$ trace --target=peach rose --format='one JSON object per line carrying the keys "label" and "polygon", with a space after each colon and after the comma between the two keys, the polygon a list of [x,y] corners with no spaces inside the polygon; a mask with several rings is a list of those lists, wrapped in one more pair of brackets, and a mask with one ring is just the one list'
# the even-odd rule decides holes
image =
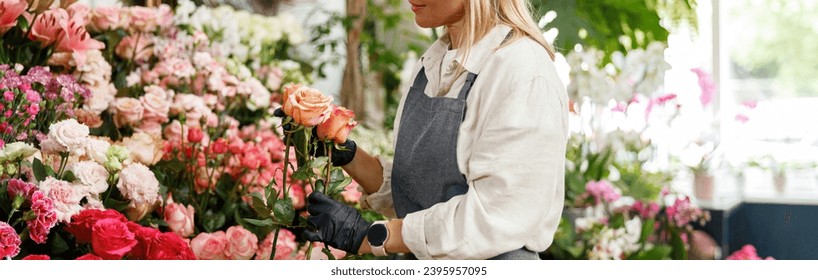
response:
{"label": "peach rose", "polygon": [[151,58],[153,54],[153,38],[147,34],[143,34],[139,35],[129,35],[122,39],[116,47],[115,52],[119,57],[126,60],[130,60],[138,62],[144,62]]}
{"label": "peach rose", "polygon": [[333,97],[324,95],[316,89],[298,85],[292,85],[285,88],[284,92],[283,111],[288,115],[292,117],[295,122],[303,126],[312,127],[316,126],[326,121],[329,117],[332,110],[332,106]]}
{"label": "peach rose", "polygon": [[240,226],[231,226],[226,232],[226,236],[228,243],[226,247],[225,254],[228,259],[243,260],[248,260],[254,256],[258,248],[258,239],[254,234]]}
{"label": "peach rose", "polygon": [[132,125],[137,123],[142,120],[144,113],[144,108],[141,103],[138,99],[126,97],[127,98],[118,98],[114,101],[113,108],[115,116],[114,120],[117,126],[121,126]]}
{"label": "peach rose", "polygon": [[158,14],[156,9],[144,7],[130,7],[129,12],[131,22],[130,27],[132,28],[131,33],[140,32],[152,33],[158,26]]}
{"label": "peach rose", "polygon": [[226,232],[220,231],[212,233],[201,233],[191,240],[190,243],[191,248],[199,260],[226,260],[225,250],[227,246]]}
{"label": "peach rose", "polygon": [[106,6],[104,7],[100,7],[93,9],[90,15],[91,19],[90,18],[89,28],[94,31],[99,32],[116,29],[122,27],[123,20],[121,9],[120,7],[112,6]]}
{"label": "peach rose", "polygon": [[162,149],[163,145],[162,140],[154,137],[147,133],[142,132],[138,132],[129,137],[124,138],[122,143],[130,152],[130,156],[134,161],[150,166],[154,165],[162,158],[163,154]]}
{"label": "peach rose", "polygon": [[333,106],[332,112],[328,120],[317,126],[317,134],[319,139],[333,141],[339,144],[343,144],[347,139],[349,132],[358,124],[353,119],[355,115],[354,112],[343,107],[337,106]]}
{"label": "peach rose", "polygon": [[186,207],[180,204],[169,201],[164,210],[164,219],[171,231],[177,235],[184,238],[194,234],[194,217],[195,211],[193,207],[189,205]]}
{"label": "peach rose", "polygon": [[156,86],[149,86],[145,88],[146,94],[140,98],[140,100],[145,110],[144,115],[144,119],[155,120],[163,123],[168,121],[168,113],[171,105],[167,97],[169,95],[160,88]]}

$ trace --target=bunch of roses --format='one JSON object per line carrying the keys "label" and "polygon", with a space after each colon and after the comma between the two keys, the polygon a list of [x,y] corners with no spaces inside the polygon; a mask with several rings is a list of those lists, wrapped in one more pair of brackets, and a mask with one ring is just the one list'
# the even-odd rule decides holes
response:
{"label": "bunch of roses", "polygon": [[[108,190],[110,184],[116,183],[116,187],[123,198],[130,202],[129,208],[131,212],[129,216],[142,217],[152,210],[155,205],[161,201],[159,194],[159,183],[152,171],[139,161],[143,160],[141,154],[146,150],[132,137],[126,138],[123,143],[113,145],[104,138],[90,138],[89,128],[73,119],[69,119],[51,125],[48,136],[41,143],[43,161],[58,170],[67,170],[73,172],[76,182],[68,182],[50,177],[39,183],[41,187],[56,191],[45,193],[55,200],[61,221],[70,221],[71,216],[79,212],[84,207],[79,205],[81,199],[86,201],[85,208],[102,208],[103,201],[100,200],[100,195]],[[135,146],[133,153],[123,146]],[[119,177],[116,181],[110,179]],[[59,171],[58,177],[62,175]]]}
{"label": "bunch of roses", "polygon": [[57,223],[59,214],[56,208],[55,201],[46,195],[47,190],[43,190],[32,184],[24,182],[18,179],[12,179],[7,182],[7,192],[10,199],[14,201],[12,207],[13,211],[18,211],[26,206],[29,210],[23,212],[22,217],[26,224],[29,233],[28,235],[30,239],[39,244],[43,244],[47,241],[48,235],[51,230]]}
{"label": "bunch of roses", "polygon": [[0,102],[0,131],[2,135],[2,143],[14,141],[37,142],[42,140],[49,124],[66,118],[75,116],[75,110],[91,97],[91,91],[77,83],[71,75],[53,75],[47,67],[34,67],[25,75],[21,75],[9,65],[0,65],[0,91],[2,95]]}
{"label": "bunch of roses", "polygon": [[283,90],[282,103],[282,110],[290,117],[295,124],[306,127],[315,127],[318,139],[322,141],[330,141],[341,144],[345,142],[350,132],[358,123],[353,120],[355,113],[343,107],[332,104],[333,100],[333,96],[327,96],[315,89],[299,85],[289,85]]}
{"label": "bunch of roses", "polygon": [[113,260],[125,258],[131,259],[160,260],[174,259],[179,260],[191,260],[196,258],[187,242],[177,235],[171,232],[163,233],[155,228],[142,226],[133,222],[128,221],[121,213],[113,210],[107,210],[87,209],[77,214],[72,222],[64,228],[73,235],[79,244],[90,244],[94,255],[102,259]]}
{"label": "bunch of roses", "polygon": [[[191,247],[193,251],[198,259],[219,260],[248,260],[253,258],[261,260],[269,260],[272,250],[274,235],[272,231],[260,244],[257,236],[241,226],[233,226],[224,231],[219,231],[211,233],[201,233],[190,241]],[[280,229],[278,240],[276,246],[276,254],[275,259],[279,260],[284,259],[293,259],[293,253],[297,248],[297,243],[294,234],[286,229]]]}

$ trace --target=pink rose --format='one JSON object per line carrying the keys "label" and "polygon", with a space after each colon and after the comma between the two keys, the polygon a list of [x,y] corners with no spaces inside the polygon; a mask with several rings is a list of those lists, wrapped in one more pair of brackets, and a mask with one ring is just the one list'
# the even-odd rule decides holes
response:
{"label": "pink rose", "polygon": [[93,252],[98,256],[107,260],[115,260],[120,259],[134,248],[137,244],[134,233],[130,231],[125,223],[117,219],[102,219],[95,223],[92,230],[91,241]]}
{"label": "pink rose", "polygon": [[142,120],[144,113],[144,108],[139,100],[134,98],[124,97],[126,98],[117,98],[113,104],[113,108],[115,116],[114,120],[117,126],[121,126],[132,125],[137,123]]}
{"label": "pink rose", "polygon": [[40,43],[40,47],[45,48],[55,43],[63,31],[69,17],[67,12],[62,9],[53,9],[44,12],[37,18],[32,27],[29,37],[32,40]]}
{"label": "pink rose", "polygon": [[99,32],[116,29],[122,27],[123,18],[122,15],[121,8],[114,6],[107,6],[105,7],[100,7],[96,8],[91,12],[89,28],[94,31]]}
{"label": "pink rose", "polygon": [[292,117],[295,122],[303,126],[312,127],[319,125],[327,120],[332,112],[331,104],[334,99],[330,96],[326,96],[319,91],[315,89],[304,86],[296,85],[291,85],[284,88],[283,110],[288,116]]}
{"label": "pink rose", "polygon": [[181,237],[188,237],[194,233],[194,215],[195,211],[193,207],[189,205],[186,207],[181,204],[171,202],[166,205],[164,211],[164,219],[171,231]]}
{"label": "pink rose", "polygon": [[152,166],[162,159],[163,154],[162,149],[163,145],[162,140],[143,132],[139,132],[133,134],[133,135],[124,139],[122,144],[128,149],[133,160],[148,166]]}
{"label": "pink rose", "polygon": [[16,26],[18,17],[25,11],[28,5],[26,1],[22,0],[0,0],[0,35],[4,34],[10,29]]}
{"label": "pink rose", "polygon": [[57,180],[52,177],[49,177],[40,183],[39,189],[49,198],[53,200],[55,210],[57,214],[57,220],[61,222],[70,222],[72,216],[83,210],[79,204],[83,196],[83,194],[78,191],[80,188],[75,186],[71,183],[61,180]]}
{"label": "pink rose", "polygon": [[0,259],[8,257],[13,257],[17,255],[20,251],[21,240],[15,230],[8,224],[4,222],[0,222]]}
{"label": "pink rose", "polygon": [[[280,229],[278,239],[276,246],[276,254],[274,258],[276,260],[284,260],[293,259],[293,253],[297,250],[298,246],[295,235],[290,231],[286,229]],[[262,242],[258,249],[255,259],[258,260],[269,260],[272,253],[273,240],[275,236],[275,232],[271,232]]]}
{"label": "pink rose", "polygon": [[191,248],[198,259],[203,260],[224,260],[228,258],[225,255],[225,251],[227,244],[226,234],[222,231],[211,233],[201,233],[193,239],[191,240],[190,244]]}
{"label": "pink rose", "polygon": [[328,120],[323,123],[318,125],[317,130],[318,138],[327,141],[332,141],[339,144],[343,144],[347,139],[349,132],[358,124],[353,119],[355,115],[354,112],[343,107],[337,106],[333,106],[332,112]]}
{"label": "pink rose", "polygon": [[136,35],[129,35],[122,39],[116,47],[115,52],[120,58],[142,63],[147,61],[153,56],[153,39],[151,35],[147,34],[140,34]]}
{"label": "pink rose", "polygon": [[117,186],[121,194],[126,198],[139,205],[151,205],[159,201],[159,183],[154,174],[148,167],[139,163],[134,163],[124,168],[120,173],[120,177]]}
{"label": "pink rose", "polygon": [[141,32],[150,33],[154,32],[158,26],[158,15],[157,10],[153,8],[141,7],[129,7],[129,13],[131,22],[130,26],[132,30],[131,33]]}
{"label": "pink rose", "polygon": [[163,131],[164,135],[164,138],[171,141],[182,141],[183,134],[182,127],[181,123],[177,120],[173,120],[172,122],[165,127]]}
{"label": "pink rose", "polygon": [[345,201],[349,203],[358,203],[362,194],[358,189],[359,184],[358,186],[357,182],[353,181],[351,184],[347,185],[342,193],[342,195]]}
{"label": "pink rose", "polygon": [[161,140],[162,134],[162,125],[160,122],[153,120],[148,120],[142,122],[139,127],[134,128],[134,131],[138,133],[144,133]]}
{"label": "pink rose", "polygon": [[258,248],[258,239],[254,234],[240,226],[231,226],[226,232],[226,236],[228,243],[225,252],[225,254],[228,259],[243,260],[250,260],[256,252]]}

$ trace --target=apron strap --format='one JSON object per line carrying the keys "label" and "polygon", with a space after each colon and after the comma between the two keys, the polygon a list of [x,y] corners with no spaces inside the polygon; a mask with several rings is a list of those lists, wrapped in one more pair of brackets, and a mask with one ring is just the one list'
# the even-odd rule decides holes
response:
{"label": "apron strap", "polygon": [[426,77],[425,71],[425,67],[422,67],[417,75],[412,87],[417,88],[422,92],[425,91],[425,88],[428,82],[427,75]]}
{"label": "apron strap", "polygon": [[469,72],[465,82],[458,95],[458,99],[461,100],[466,100],[476,80],[477,76],[478,75],[470,72]]}

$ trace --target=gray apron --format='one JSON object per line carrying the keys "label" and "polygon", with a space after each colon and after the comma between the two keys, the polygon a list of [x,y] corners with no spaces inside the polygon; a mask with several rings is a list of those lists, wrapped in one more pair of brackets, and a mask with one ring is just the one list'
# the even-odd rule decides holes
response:
{"label": "gray apron", "polygon": [[[478,75],[470,72],[456,99],[444,97],[429,97],[424,92],[428,81],[423,67],[418,74],[405,100],[398,133],[392,172],[392,193],[394,208],[399,219],[410,213],[429,208],[435,204],[448,201],[452,197],[465,194],[469,188],[466,178],[458,169],[457,154],[457,145],[459,128],[465,116],[467,97]],[[539,259],[537,252],[521,248],[490,259],[515,260]],[[413,254],[406,257],[413,258]]]}

